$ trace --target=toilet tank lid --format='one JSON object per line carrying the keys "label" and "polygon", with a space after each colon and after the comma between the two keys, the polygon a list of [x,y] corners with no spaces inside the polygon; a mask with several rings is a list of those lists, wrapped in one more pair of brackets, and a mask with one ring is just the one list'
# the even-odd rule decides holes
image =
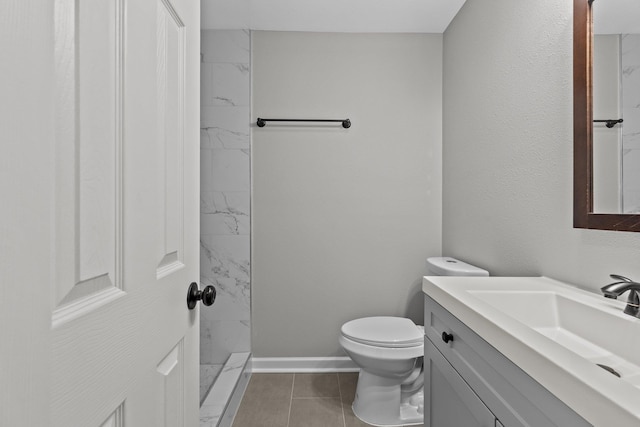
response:
{"label": "toilet tank lid", "polygon": [[456,259],[449,257],[431,257],[427,259],[427,265],[429,270],[436,275],[443,276],[490,276],[488,271]]}

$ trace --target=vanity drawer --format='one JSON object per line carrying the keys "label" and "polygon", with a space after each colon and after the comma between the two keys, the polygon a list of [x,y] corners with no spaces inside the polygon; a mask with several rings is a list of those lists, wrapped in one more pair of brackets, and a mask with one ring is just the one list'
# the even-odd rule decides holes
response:
{"label": "vanity drawer", "polygon": [[[484,403],[506,427],[539,427],[543,426],[574,427],[590,426],[587,422],[469,328],[427,295],[425,298],[425,335],[464,379]],[[427,346],[424,351],[429,351]]]}

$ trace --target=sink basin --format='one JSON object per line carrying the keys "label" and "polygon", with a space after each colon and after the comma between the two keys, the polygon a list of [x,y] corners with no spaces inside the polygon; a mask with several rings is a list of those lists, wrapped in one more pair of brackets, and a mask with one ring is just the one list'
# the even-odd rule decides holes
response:
{"label": "sink basin", "polygon": [[605,298],[601,295],[544,277],[450,277],[428,276],[423,278],[423,291],[450,312],[593,425],[640,425],[640,320],[623,313],[626,302],[624,297],[619,301]]}
{"label": "sink basin", "polygon": [[580,293],[568,296],[567,292],[549,291],[469,290],[470,294],[481,300],[580,356],[594,363],[610,367],[625,380],[640,388],[640,353],[637,346],[630,345],[630,340],[624,339],[624,331],[637,322],[632,318],[621,317],[619,304],[614,306],[616,311],[610,311],[611,307],[604,298]]}

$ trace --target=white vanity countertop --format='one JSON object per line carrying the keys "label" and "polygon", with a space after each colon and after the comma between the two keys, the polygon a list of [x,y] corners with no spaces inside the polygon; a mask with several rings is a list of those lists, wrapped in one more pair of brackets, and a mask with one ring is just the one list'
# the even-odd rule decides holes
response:
{"label": "white vanity countertop", "polygon": [[[610,300],[596,294],[544,277],[455,277],[425,276],[423,280],[423,292],[432,298],[585,419],[596,427],[605,426],[610,427],[640,426],[640,320],[621,312],[626,304],[622,301]],[[585,357],[585,352],[563,346],[526,324],[527,320],[520,321],[488,302],[486,298],[508,292],[511,298],[519,293],[530,301],[528,305],[532,317],[536,318],[535,294],[559,296],[566,301],[577,302],[578,310],[569,309],[571,322],[587,329],[590,336],[596,340],[606,336],[599,344],[609,347],[625,371],[622,376],[625,380],[618,378],[596,365],[593,357]]]}

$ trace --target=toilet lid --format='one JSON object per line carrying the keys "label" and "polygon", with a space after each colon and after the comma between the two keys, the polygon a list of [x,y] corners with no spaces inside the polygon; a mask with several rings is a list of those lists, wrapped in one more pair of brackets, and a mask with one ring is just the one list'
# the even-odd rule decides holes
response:
{"label": "toilet lid", "polygon": [[347,322],[342,326],[341,331],[344,336],[354,341],[369,345],[373,345],[381,347],[411,347],[423,344],[423,331],[417,326],[410,319],[397,317],[384,317],[370,317],[357,319]]}

